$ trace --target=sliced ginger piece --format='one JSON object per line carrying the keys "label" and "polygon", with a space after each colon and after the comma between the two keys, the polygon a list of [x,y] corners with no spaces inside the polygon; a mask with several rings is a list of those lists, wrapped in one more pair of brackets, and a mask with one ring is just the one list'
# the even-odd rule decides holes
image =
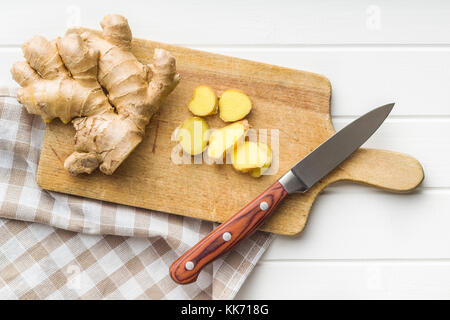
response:
{"label": "sliced ginger piece", "polygon": [[270,148],[266,144],[267,152],[267,159],[265,164],[260,168],[255,168],[250,170],[249,173],[252,177],[257,178],[261,176],[262,174],[268,170],[272,163],[272,152]]}
{"label": "sliced ginger piece", "polygon": [[209,146],[207,152],[208,157],[215,160],[222,159],[226,153],[228,151],[236,146],[240,142],[244,139],[249,127],[247,120],[243,120],[231,124],[220,129],[213,131],[210,136],[209,142]]}
{"label": "sliced ginger piece", "polygon": [[191,155],[195,155],[200,154],[204,151],[208,144],[209,128],[208,124],[202,119],[198,117],[193,117],[185,120],[182,124],[177,130],[176,135],[177,139],[181,145],[183,151]]}
{"label": "sliced ginger piece", "polygon": [[193,114],[197,116],[206,116],[214,114],[217,112],[218,104],[218,99],[214,91],[208,86],[203,85],[195,88],[192,100],[189,102],[188,107]]}
{"label": "sliced ginger piece", "polygon": [[236,148],[231,159],[233,167],[237,170],[243,172],[247,172],[251,170],[251,169],[260,168],[264,166],[268,160],[268,155],[267,146],[261,143],[250,141],[246,141]]}
{"label": "sliced ginger piece", "polygon": [[220,97],[219,102],[220,117],[223,121],[228,122],[232,122],[237,121],[242,119],[249,114],[252,108],[252,103],[249,97],[245,94],[240,91],[233,89],[229,89],[222,93]]}
{"label": "sliced ginger piece", "polygon": [[237,170],[243,172],[248,172],[254,177],[258,177],[270,166],[272,159],[272,154],[270,148],[265,144],[260,142],[246,141],[244,143],[237,147],[233,154],[231,159],[233,167]]}

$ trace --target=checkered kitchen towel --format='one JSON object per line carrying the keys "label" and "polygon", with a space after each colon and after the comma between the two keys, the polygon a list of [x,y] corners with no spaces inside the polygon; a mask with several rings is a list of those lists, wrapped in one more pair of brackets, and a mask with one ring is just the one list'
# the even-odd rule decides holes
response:
{"label": "checkered kitchen towel", "polygon": [[[29,115],[14,99],[0,98],[0,299],[229,299],[233,298],[272,239],[268,233],[258,232],[243,242],[227,255],[206,268],[196,283],[184,286],[178,285],[172,281],[168,273],[169,266],[181,254],[213,229],[213,223],[163,213],[124,206],[42,190],[34,182],[45,126],[39,117]],[[7,89],[0,89],[0,95],[15,94]]]}

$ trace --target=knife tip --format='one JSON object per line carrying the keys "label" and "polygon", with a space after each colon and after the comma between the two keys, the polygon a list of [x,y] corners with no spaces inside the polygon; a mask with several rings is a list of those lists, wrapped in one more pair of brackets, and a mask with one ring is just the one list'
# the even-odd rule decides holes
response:
{"label": "knife tip", "polygon": [[391,112],[395,104],[396,103],[390,103],[385,105],[381,107],[380,108],[380,109],[384,109],[386,112],[386,117]]}

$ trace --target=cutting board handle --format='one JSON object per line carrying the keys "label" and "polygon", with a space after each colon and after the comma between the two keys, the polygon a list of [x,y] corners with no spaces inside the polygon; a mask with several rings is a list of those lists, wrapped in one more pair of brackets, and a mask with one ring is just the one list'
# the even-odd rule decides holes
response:
{"label": "cutting board handle", "polygon": [[345,163],[340,166],[341,170],[335,171],[334,181],[346,180],[369,185],[393,192],[409,192],[418,186],[424,178],[424,172],[420,163],[414,158],[405,154],[391,151],[374,149],[367,149],[361,148],[350,157]]}

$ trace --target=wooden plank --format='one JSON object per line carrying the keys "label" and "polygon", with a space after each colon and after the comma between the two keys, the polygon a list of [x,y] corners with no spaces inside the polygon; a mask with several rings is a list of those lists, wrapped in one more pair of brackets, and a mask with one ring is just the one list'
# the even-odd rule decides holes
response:
{"label": "wooden plank", "polygon": [[373,299],[450,299],[450,260],[437,261],[408,261],[404,262],[390,261],[332,261],[322,262],[318,261],[288,262],[263,262],[258,264],[237,295],[235,299]]}
{"label": "wooden plank", "polygon": [[[425,167],[427,178],[424,182],[424,186],[439,187],[450,186],[450,172],[446,169],[446,160],[449,156],[450,142],[447,138],[450,128],[449,108],[443,101],[450,100],[449,92],[447,89],[450,76],[450,68],[444,68],[439,72],[435,72],[450,61],[449,52],[424,50],[417,49],[411,53],[403,50],[385,52],[375,66],[371,66],[369,71],[370,77],[364,76],[364,63],[369,60],[373,60],[376,53],[369,57],[367,52],[354,50],[337,52],[310,50],[269,51],[261,49],[232,49],[212,47],[208,49],[245,58],[253,57],[259,61],[276,63],[298,68],[303,67],[310,70],[328,71],[333,83],[333,95],[332,120],[338,130],[355,117],[342,119],[341,116],[362,114],[371,103],[386,101],[378,91],[359,88],[365,92],[364,96],[351,94],[352,88],[359,83],[353,79],[365,77],[368,82],[367,87],[376,87],[383,92],[387,90],[397,93],[398,103],[393,112],[395,116],[390,116],[374,137],[365,145],[370,148],[383,148],[408,153],[419,159]],[[0,48],[0,83],[8,85],[16,85],[10,77],[9,70],[13,62],[23,58],[19,48]],[[387,70],[391,70],[395,77],[395,82],[386,83],[383,79]],[[426,74],[426,77],[418,79],[414,74]],[[411,92],[420,92],[420,95],[412,95]],[[342,72],[342,68],[349,70],[349,72]],[[358,100],[365,99],[364,105]],[[447,116],[439,119],[440,114]],[[338,63],[334,63],[334,59],[338,59]],[[353,70],[352,65],[358,66]]]}
{"label": "wooden plank", "polygon": [[[373,48],[368,51],[366,47],[343,48],[336,47],[291,49],[285,48],[240,48],[204,47],[207,51],[234,56],[240,58],[249,59],[296,69],[310,71],[327,75],[333,85],[332,104],[332,116],[359,116],[374,106],[383,104],[393,101],[397,103],[391,115],[413,115],[418,116],[443,115],[450,116],[450,109],[445,101],[450,101],[450,92],[448,88],[450,84],[450,48],[442,49],[435,47],[398,48],[394,50],[387,48]],[[0,82],[13,84],[9,71],[11,65],[14,61],[23,59],[22,54],[17,48],[0,48]]]}
{"label": "wooden plank", "polygon": [[[38,184],[45,189],[67,193],[214,221],[222,221],[242,207],[277,179],[297,161],[306,155],[334,132],[330,120],[329,111],[330,87],[327,79],[319,75],[171,46],[136,39],[133,45],[134,54],[142,61],[148,63],[155,45],[169,49],[177,59],[178,68],[183,80],[167,101],[147,131],[147,137],[112,177],[97,173],[90,176],[72,177],[63,169],[63,161],[73,150],[72,140],[73,129],[54,120],[48,127],[41,155],[37,178]],[[236,87],[250,95],[255,107],[248,119],[253,128],[279,129],[279,152],[274,148],[279,167],[274,175],[266,176],[256,180],[247,175],[237,174],[230,166],[186,165],[176,165],[170,160],[174,144],[170,142],[170,137],[177,126],[190,115],[186,107],[194,87],[205,82],[219,93],[228,88]],[[420,164],[411,157],[396,153],[371,150],[360,150],[344,164],[306,194],[293,196],[287,199],[263,227],[264,230],[284,234],[296,234],[302,230],[315,197],[326,185],[343,179],[374,185],[396,192],[411,190],[421,182],[423,174]],[[216,117],[208,119],[211,127],[219,127],[224,124]]]}
{"label": "wooden plank", "polygon": [[450,12],[450,3],[437,0],[422,2],[411,1],[407,3],[400,1],[365,0],[361,1],[323,1],[317,2],[297,1],[271,2],[230,0],[219,6],[213,1],[158,1],[154,0],[134,1],[132,6],[128,3],[120,0],[100,1],[81,0],[81,1],[64,0],[56,1],[44,0],[37,2],[19,0],[9,3],[5,3],[0,14],[0,30],[12,30],[0,34],[0,44],[20,44],[35,33],[53,37],[60,35],[67,26],[80,25],[92,28],[98,28],[100,19],[107,13],[119,13],[128,17],[135,36],[176,44],[280,44],[284,45],[301,44],[322,44],[327,43],[340,44],[403,43],[407,44],[422,43],[449,44],[450,39],[448,17]]}
{"label": "wooden plank", "polygon": [[273,64],[281,64],[287,67],[325,74],[332,84],[333,88],[332,101],[332,115],[360,115],[373,106],[393,102],[397,103],[391,115],[450,115],[450,109],[447,102],[450,101],[450,91],[446,88],[450,87],[450,48],[426,47],[421,46],[410,48],[396,47],[392,48],[355,46],[350,48],[344,47],[327,46],[322,48],[313,47],[289,49],[279,48],[256,49],[226,48],[221,49],[220,53]]}
{"label": "wooden plank", "polygon": [[[439,67],[445,65],[450,60],[446,53],[440,52],[413,52],[414,59],[408,60],[408,53],[402,52],[390,52],[383,60],[387,65],[382,62],[378,69],[374,67],[370,72],[371,76],[366,78],[371,87],[377,87],[383,90],[392,85],[392,91],[398,92],[399,102],[395,108],[394,113],[401,118],[390,116],[374,137],[369,140],[366,146],[370,148],[385,148],[391,150],[395,150],[413,155],[421,161],[425,168],[427,178],[424,182],[424,186],[437,187],[450,187],[450,172],[445,169],[447,164],[446,160],[450,155],[449,141],[450,120],[447,116],[449,108],[443,101],[450,100],[449,92],[447,89],[450,76],[450,69],[444,68],[441,73],[436,71]],[[367,58],[366,53],[356,52],[338,53],[341,57],[339,63],[333,64],[331,52],[325,53],[296,51],[296,52],[275,53],[272,60],[267,58],[270,54],[258,51],[242,52],[230,52],[243,57],[253,56],[262,61],[283,63],[294,67],[298,56],[303,61],[310,61],[309,69],[328,70],[333,80],[333,105],[331,109],[334,116],[333,123],[337,129],[341,128],[353,118],[334,118],[350,114],[362,114],[369,106],[369,100],[382,102],[381,95],[377,91],[365,89],[365,95],[354,95],[350,93],[354,84],[354,78],[361,78],[365,76],[361,73],[343,72],[339,68],[344,65],[347,70],[363,70],[362,62]],[[21,54],[15,49],[1,49],[0,54],[0,82],[13,85],[9,72],[10,65],[15,61],[21,59]],[[390,68],[397,77],[395,83],[384,84],[383,80],[385,68]],[[428,81],[423,81],[414,76],[415,73],[425,74],[434,71],[434,77],[429,74]],[[407,59],[409,68],[394,69]],[[351,69],[351,63],[357,64],[359,68]],[[365,105],[357,101],[362,99],[366,99]],[[412,95],[411,92],[421,92],[421,95]],[[440,119],[438,115],[447,115]],[[424,101],[429,98],[428,104]]]}
{"label": "wooden plank", "polygon": [[[426,177],[423,183],[422,187],[439,188],[446,188],[450,187],[450,170],[448,170],[450,152],[450,118],[446,117],[404,117],[394,117],[386,121],[380,128],[364,145],[364,147],[371,148],[383,148],[389,150],[394,150],[412,155],[420,161],[424,168]],[[337,130],[342,128],[347,124],[351,122],[354,117],[348,118],[338,118],[332,121]]]}
{"label": "wooden plank", "polygon": [[390,194],[384,192],[346,184],[341,184],[325,191],[318,198],[312,209],[307,226],[300,235],[293,237],[277,236],[262,260],[330,259],[425,259],[450,258],[448,247],[450,240],[450,235],[447,231],[450,220],[449,212],[450,204],[450,190],[430,190],[418,191],[412,194],[399,196]]}

